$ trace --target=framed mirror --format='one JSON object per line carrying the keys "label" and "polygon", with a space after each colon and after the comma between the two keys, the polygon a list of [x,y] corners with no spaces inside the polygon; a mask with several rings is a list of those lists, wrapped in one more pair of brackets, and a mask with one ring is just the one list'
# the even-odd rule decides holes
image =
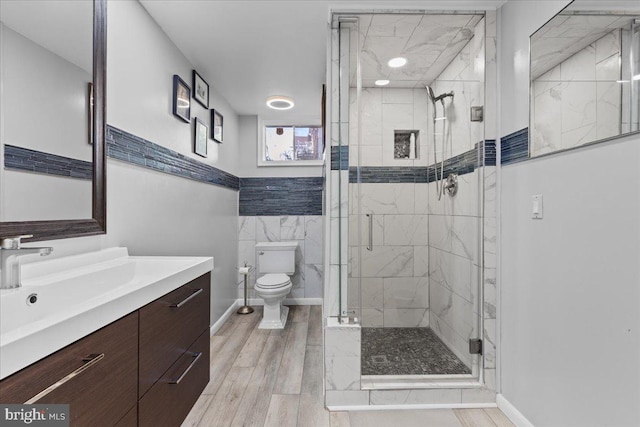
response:
{"label": "framed mirror", "polygon": [[35,1],[3,0],[0,4],[0,53],[2,57],[2,84],[0,134],[0,238],[21,235],[34,235],[29,241],[57,239],[106,233],[106,119],[106,0],[83,2],[59,0],[39,0]]}
{"label": "framed mirror", "polygon": [[533,157],[615,138],[640,131],[640,3],[625,1],[594,2],[575,0],[538,30],[530,37],[530,103],[529,156]]}

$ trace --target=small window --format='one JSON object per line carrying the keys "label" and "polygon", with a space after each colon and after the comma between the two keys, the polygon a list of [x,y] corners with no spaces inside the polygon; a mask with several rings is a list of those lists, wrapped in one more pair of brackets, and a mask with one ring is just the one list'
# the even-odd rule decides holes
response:
{"label": "small window", "polygon": [[321,164],[323,152],[323,138],[321,126],[275,126],[269,125],[264,127],[264,142],[260,165],[304,165]]}

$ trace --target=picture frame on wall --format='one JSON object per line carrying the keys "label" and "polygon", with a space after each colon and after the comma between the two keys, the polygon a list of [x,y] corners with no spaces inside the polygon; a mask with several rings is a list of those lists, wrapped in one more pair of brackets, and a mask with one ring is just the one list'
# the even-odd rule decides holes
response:
{"label": "picture frame on wall", "polygon": [[223,116],[217,110],[211,109],[211,136],[214,141],[218,143],[223,143]]}
{"label": "picture frame on wall", "polygon": [[194,152],[198,155],[207,158],[208,128],[205,123],[195,117],[194,124]]}
{"label": "picture frame on wall", "polygon": [[189,124],[191,120],[190,109],[191,105],[190,101],[191,97],[191,88],[177,75],[173,75],[173,114],[180,119]]}
{"label": "picture frame on wall", "polygon": [[201,104],[204,108],[208,109],[209,103],[209,86],[207,82],[198,74],[196,70],[193,70],[192,74],[193,76],[193,96],[196,101]]}

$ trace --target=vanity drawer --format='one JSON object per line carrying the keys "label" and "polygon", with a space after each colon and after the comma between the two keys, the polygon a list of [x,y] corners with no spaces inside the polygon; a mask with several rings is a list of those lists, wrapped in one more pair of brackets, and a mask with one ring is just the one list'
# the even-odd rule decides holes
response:
{"label": "vanity drawer", "polygon": [[138,423],[138,418],[137,405],[136,405],[130,409],[124,416],[124,417],[117,422],[114,427],[137,427]]}
{"label": "vanity drawer", "polygon": [[209,331],[205,330],[194,344],[181,356],[151,388],[139,402],[139,427],[148,426],[152,427],[163,426],[167,427],[180,425],[189,412],[209,381],[209,368],[210,340]]}
{"label": "vanity drawer", "polygon": [[[136,404],[137,386],[138,313],[135,312],[105,327],[16,373],[0,382],[0,403],[25,403],[42,393],[40,398],[29,403],[57,404],[70,404],[70,425],[75,426],[106,425],[115,425]],[[64,378],[68,380],[46,394],[43,391]],[[76,372],[75,376],[69,375]]]}
{"label": "vanity drawer", "polygon": [[139,397],[143,396],[151,387],[167,370],[195,341],[204,331],[209,331],[210,307],[210,273],[207,273],[140,309],[140,321],[139,370]]}

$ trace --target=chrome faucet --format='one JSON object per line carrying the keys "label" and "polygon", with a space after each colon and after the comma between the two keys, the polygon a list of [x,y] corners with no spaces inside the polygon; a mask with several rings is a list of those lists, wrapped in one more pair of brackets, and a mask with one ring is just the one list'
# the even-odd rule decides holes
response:
{"label": "chrome faucet", "polygon": [[34,247],[24,248],[20,247],[22,238],[29,238],[34,237],[31,235],[23,235],[12,237],[0,239],[0,272],[1,276],[0,289],[9,289],[21,287],[21,277],[20,258],[27,255],[36,254],[43,256],[49,255],[53,251],[53,247]]}

